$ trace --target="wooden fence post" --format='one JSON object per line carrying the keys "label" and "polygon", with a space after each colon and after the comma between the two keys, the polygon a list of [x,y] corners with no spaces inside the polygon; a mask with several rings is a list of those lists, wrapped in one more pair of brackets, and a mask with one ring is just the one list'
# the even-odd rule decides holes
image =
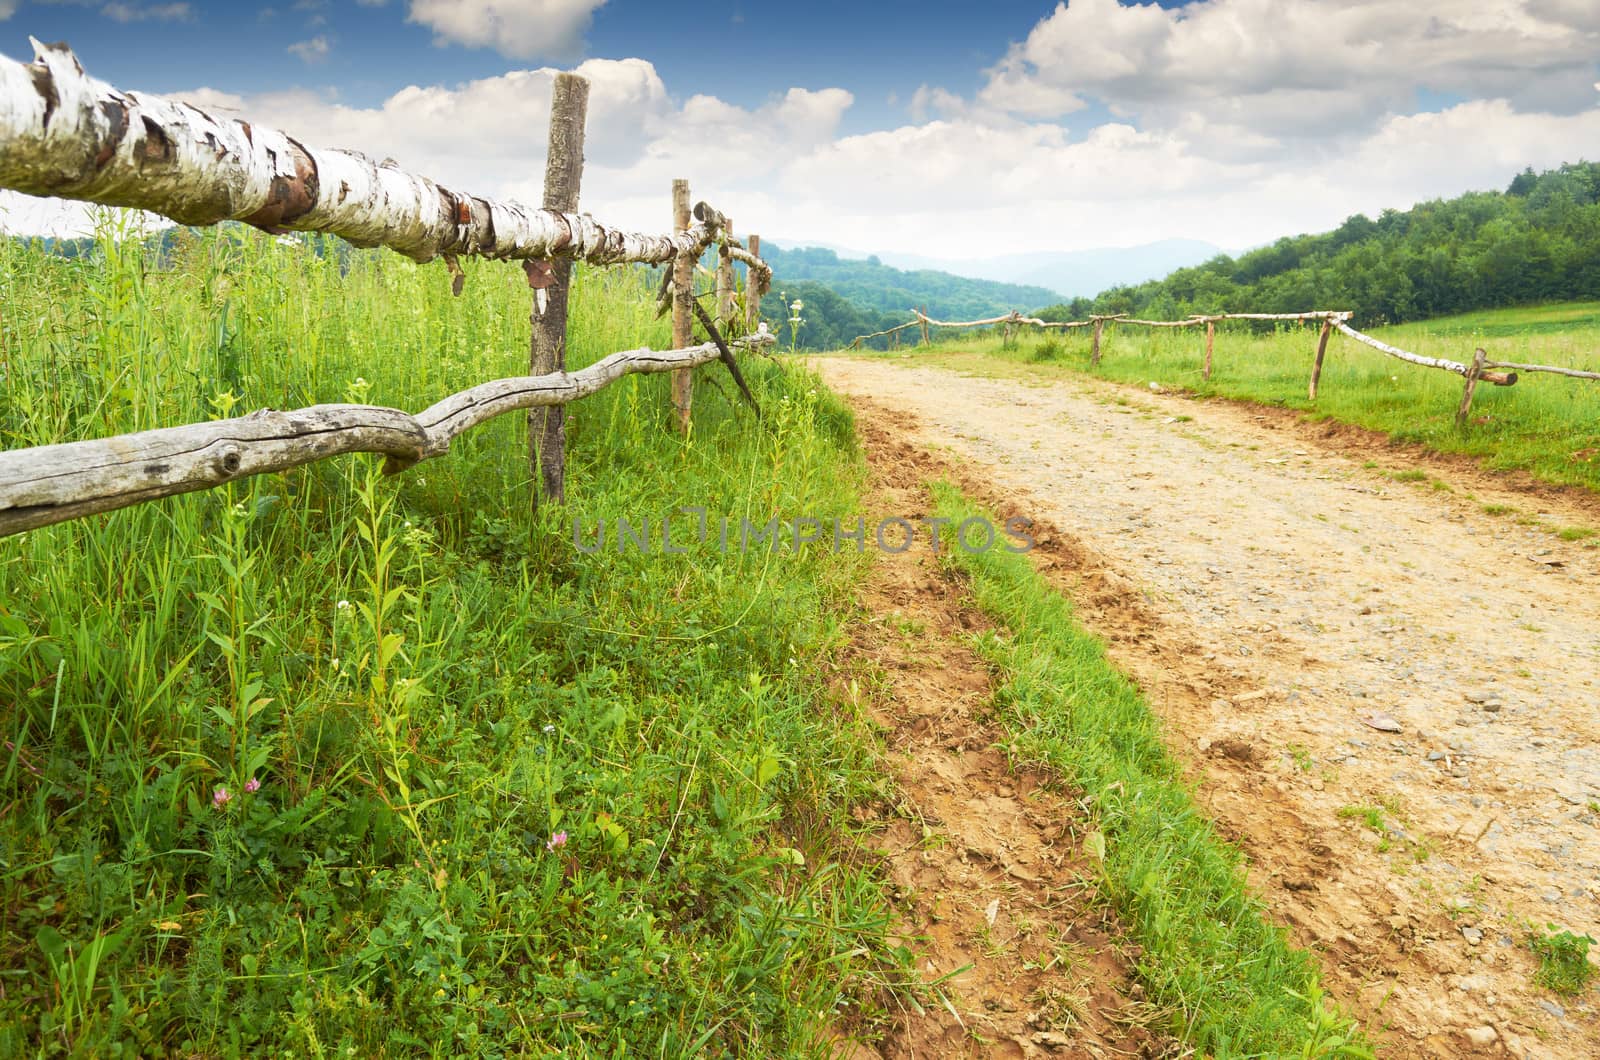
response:
{"label": "wooden fence post", "polygon": [[1101,341],[1104,318],[1096,317],[1094,321],[1091,350],[1091,367],[1098,366],[1101,354]]}
{"label": "wooden fence post", "polygon": [[[692,344],[692,307],[695,259],[685,251],[675,257],[673,268],[673,293],[672,340],[674,348],[686,348]],[[689,435],[693,384],[692,370],[673,371],[671,383],[671,396],[677,428],[683,435]],[[675,179],[672,184],[673,216],[673,231],[686,230],[690,225],[690,191],[687,179]]]}
{"label": "wooden fence post", "polygon": [[734,317],[734,296],[735,284],[730,245],[725,239],[732,239],[734,230],[731,218],[725,217],[724,241],[719,244],[716,277],[717,299],[717,315],[719,326],[725,336],[731,335],[731,327]]}
{"label": "wooden fence post", "polygon": [[1332,319],[1324,318],[1319,338],[1308,392],[1310,400],[1316,400],[1327,345],[1332,329]]}
{"label": "wooden fence post", "polygon": [[926,318],[928,306],[924,305],[921,310],[921,314],[920,329],[922,337],[922,342],[924,346],[931,345],[931,334],[929,325]]}
{"label": "wooden fence post", "polygon": [[1487,354],[1484,349],[1478,347],[1466,374],[1463,394],[1455,418],[1456,427],[1460,429],[1466,426],[1476,386],[1484,371]]}
{"label": "wooden fence post", "polygon": [[[754,272],[747,267],[746,274],[746,334],[753,334],[758,330],[760,313],[760,300],[759,285],[755,279]],[[748,238],[749,252],[758,259],[760,255],[760,236],[752,233]]]}
{"label": "wooden fence post", "polygon": [[[543,208],[571,212],[577,211],[582,173],[587,101],[589,85],[586,79],[568,72],[556,76],[553,88],[543,203]],[[566,369],[566,335],[572,262],[562,258],[552,263],[545,287],[535,288],[530,353],[530,375],[538,376]],[[565,407],[557,405],[530,410],[528,419],[530,474],[534,481],[530,506],[537,512],[540,495],[557,504],[564,502],[564,469]],[[539,270],[529,269],[530,285],[538,282]]]}
{"label": "wooden fence post", "polygon": [[1204,362],[1203,377],[1206,381],[1211,379],[1212,374],[1215,321],[1208,319],[1206,325],[1205,355]]}

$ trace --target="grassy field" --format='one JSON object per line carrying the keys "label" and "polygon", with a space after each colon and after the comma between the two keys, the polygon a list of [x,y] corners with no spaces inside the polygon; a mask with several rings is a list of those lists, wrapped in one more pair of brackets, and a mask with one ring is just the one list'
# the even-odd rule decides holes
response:
{"label": "grassy field", "polygon": [[[797,368],[751,357],[746,368],[764,410],[759,423],[704,369],[689,443],[669,431],[666,377],[632,377],[569,409],[569,507],[529,516],[524,426],[507,416],[458,440],[449,456],[384,479],[375,458],[345,458],[0,540],[0,1056],[825,1055],[839,1030],[870,1039],[891,1004],[915,1012],[920,988],[881,882],[858,854],[852,806],[890,797],[871,730],[832,701],[820,682],[869,557],[823,549],[725,550],[680,505],[732,518],[851,516],[859,509],[862,466],[848,410]],[[6,449],[342,399],[417,409],[470,384],[526,370],[528,290],[517,268],[470,265],[465,296],[451,299],[447,273],[393,256],[230,229],[185,236],[167,261],[108,230],[94,256],[73,262],[0,241],[0,442]],[[979,645],[1006,681],[998,699],[1024,753],[1047,762],[1093,797],[1106,841],[1106,893],[1146,950],[1138,971],[1181,1035],[1218,1055],[1336,1055],[1349,1030],[1318,1003],[1313,967],[1266,924],[1229,851],[1195,812],[1141,700],[1024,564],[965,558],[979,602],[1015,633]],[[668,344],[644,274],[583,271],[574,290],[570,361],[577,367],[616,349]],[[654,553],[617,548],[617,519],[653,519]],[[682,555],[662,554],[659,518],[670,514]]]}
{"label": "grassy field", "polygon": [[[976,648],[1000,676],[994,707],[1011,738],[1010,754],[1049,766],[1080,792],[1095,816],[1087,847],[1099,855],[1103,870],[1102,891],[1144,950],[1136,969],[1153,1002],[1172,1013],[1172,1033],[1212,1057],[1363,1057],[1371,1054],[1350,1022],[1322,1002],[1316,964],[1268,922],[1262,901],[1247,886],[1240,853],[1220,838],[1192,801],[1178,764],[1165,749],[1158,723],[1138,689],[1107,660],[1103,645],[1077,623],[1070,604],[1042,580],[1025,556],[998,549],[980,553],[955,550],[947,560],[964,573],[976,604],[1005,628],[977,636]],[[946,483],[935,486],[936,513],[957,525],[970,517],[994,518]]]}
{"label": "grassy field", "polygon": [[[746,368],[766,412],[760,425],[710,385],[698,392],[690,445],[667,430],[667,379],[633,377],[572,408],[569,512],[546,511],[530,535],[524,431],[511,415],[458,440],[450,456],[385,480],[372,459],[346,458],[0,540],[0,1055],[801,1055],[824,1052],[829,1024],[870,1025],[877,986],[903,966],[885,947],[886,901],[865,871],[834,859],[849,803],[882,784],[857,720],[823,711],[816,661],[833,647],[860,560],[852,553],[721,553],[714,534],[684,555],[576,551],[569,520],[658,517],[692,501],[717,516],[853,512],[860,468],[849,413],[804,374],[755,359]],[[184,238],[170,264],[148,260],[135,240],[103,239],[94,258],[70,262],[0,240],[0,443],[9,448],[178,424],[255,409],[354,399],[415,410],[473,383],[526,371],[529,290],[516,267],[470,265],[465,296],[451,299],[447,273],[379,253],[318,257],[316,242],[231,230]],[[576,287],[570,350],[574,366],[641,343],[668,345],[641,274],[582,272]]]}
{"label": "grassy field", "polygon": [[[1090,371],[1105,378],[1304,410],[1316,418],[1327,418],[1386,433],[1397,441],[1478,458],[1491,468],[1525,470],[1551,483],[1600,489],[1600,383],[1526,372],[1514,387],[1479,386],[1467,428],[1458,431],[1453,421],[1463,382],[1460,375],[1398,361],[1335,333],[1331,338],[1316,402],[1308,400],[1307,387],[1317,339],[1316,327],[1291,323],[1265,332],[1234,322],[1218,326],[1212,380],[1202,379],[1203,329],[1107,328],[1098,369],[1089,369],[1089,338],[1085,330],[1047,336],[1024,331],[1008,349],[997,335],[948,332],[929,349],[913,348],[875,356],[909,356],[976,372],[1013,371],[1031,376]],[[1476,346],[1485,347],[1491,359],[1600,370],[1600,303],[1574,303],[1471,314],[1369,331],[1376,337],[1412,352],[1468,363]]]}

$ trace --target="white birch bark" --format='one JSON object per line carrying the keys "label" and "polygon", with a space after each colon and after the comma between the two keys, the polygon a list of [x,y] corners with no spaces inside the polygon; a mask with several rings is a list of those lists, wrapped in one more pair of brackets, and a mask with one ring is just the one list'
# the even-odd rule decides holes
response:
{"label": "white birch bark", "polygon": [[420,262],[462,254],[525,260],[574,259],[598,264],[668,262],[685,250],[697,256],[717,237],[721,215],[702,204],[700,223],[666,236],[626,232],[603,225],[586,214],[546,210],[465,194],[353,151],[308,147],[280,130],[213,116],[194,106],[155,95],[122,91],[86,75],[69,48],[33,41],[37,60],[27,65],[0,55],[0,186],[23,192],[147,210],[193,226],[235,219],[270,230],[322,231],[338,235],[358,246],[385,246]]}

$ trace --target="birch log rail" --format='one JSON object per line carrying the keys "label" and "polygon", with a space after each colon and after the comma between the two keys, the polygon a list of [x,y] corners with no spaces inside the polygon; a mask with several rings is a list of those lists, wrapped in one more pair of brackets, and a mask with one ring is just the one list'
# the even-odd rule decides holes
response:
{"label": "birch log rail", "polygon": [[668,262],[685,251],[698,257],[717,237],[722,215],[702,203],[695,211],[699,224],[665,235],[645,235],[603,225],[587,214],[542,209],[465,194],[354,151],[308,147],[282,131],[233,119],[221,120],[192,105],[156,95],[122,91],[87,75],[68,47],[33,41],[36,61],[28,65],[0,55],[0,188],[146,210],[195,226],[235,219],[269,231],[317,231],[335,234],[360,247],[384,246],[420,262],[463,255],[541,261],[561,258],[599,264]]}
{"label": "birch log rail", "polygon": [[[1468,365],[1442,358],[1426,357],[1392,346],[1352,328],[1342,319],[1335,319],[1332,325],[1344,335],[1390,356],[1416,365],[1446,370],[1467,377],[1472,373]],[[1515,384],[1518,378],[1515,372],[1505,373],[1483,370],[1478,377],[1499,386],[1510,386]]]}
{"label": "birch log rail", "polygon": [[[249,476],[288,469],[344,453],[368,452],[386,455],[385,472],[394,473],[447,452],[453,438],[488,420],[515,410],[562,405],[594,393],[628,374],[666,372],[703,365],[724,355],[716,341],[680,349],[655,351],[645,348],[614,353],[578,372],[508,378],[484,383],[448,397],[417,414],[377,406],[328,404],[290,411],[261,410],[239,418],[146,431],[109,438],[0,452],[0,537],[164,497],[206,489]],[[773,343],[776,337],[764,332],[733,343],[747,348]]]}

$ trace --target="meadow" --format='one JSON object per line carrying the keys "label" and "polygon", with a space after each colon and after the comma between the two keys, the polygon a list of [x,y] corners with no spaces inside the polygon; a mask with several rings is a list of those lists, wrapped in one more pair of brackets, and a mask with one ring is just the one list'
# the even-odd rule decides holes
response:
{"label": "meadow", "polygon": [[[700,372],[690,439],[669,429],[668,378],[632,376],[569,408],[568,505],[530,511],[525,426],[508,415],[457,439],[449,456],[385,478],[379,459],[349,456],[0,540],[0,1055],[409,1056],[829,1055],[840,1033],[869,1039],[937,998],[900,935],[860,808],[893,803],[877,729],[825,687],[871,555],[825,548],[724,548],[682,506],[760,526],[774,515],[850,519],[864,504],[865,471],[849,410],[792,361],[745,357],[759,421],[712,366]],[[474,383],[527,370],[529,292],[520,269],[476,262],[458,299],[443,270],[313,237],[271,237],[236,227],[185,233],[158,251],[109,220],[92,253],[69,260],[10,240],[0,244],[0,443],[9,449],[343,399],[415,410]],[[1220,1055],[1365,1055],[1349,1021],[1320,1001],[1315,964],[1290,946],[1245,885],[1237,855],[1195,811],[1146,704],[1027,564],[966,560],[976,599],[1015,635],[982,642],[1017,756],[1044,763],[1102,803],[1106,901],[1145,950],[1138,969],[1169,1032]],[[619,349],[670,344],[646,270],[579,271],[569,333],[573,368]],[[652,550],[617,547],[618,520],[651,521]],[[933,498],[948,513],[968,503],[946,489]],[[681,555],[659,547],[666,515]],[[1132,792],[1128,813],[1106,796]]]}
{"label": "meadow", "polygon": [[[1313,420],[1333,420],[1384,433],[1395,441],[1476,458],[1489,468],[1523,470],[1551,483],[1600,489],[1600,383],[1525,372],[1514,387],[1478,386],[1467,428],[1458,431],[1453,420],[1464,382],[1458,374],[1407,364],[1334,333],[1330,338],[1317,400],[1308,399],[1307,388],[1317,340],[1316,325],[1289,323],[1270,326],[1225,321],[1216,331],[1212,379],[1202,378],[1204,330],[1110,326],[1104,333],[1100,366],[1091,369],[1088,329],[1061,334],[1025,329],[1008,344],[998,333],[936,333],[932,347],[911,347],[876,356],[924,358],[964,370],[1046,377],[1058,372],[1085,372],[1116,381],[1302,410]],[[1490,311],[1366,330],[1376,338],[1418,354],[1470,363],[1474,348],[1482,346],[1494,360],[1600,370],[1600,303],[1590,302]]]}
{"label": "meadow", "polygon": [[[690,499],[716,516],[853,513],[860,468],[849,412],[801,370],[752,357],[746,369],[765,413],[759,423],[704,371],[689,442],[669,431],[667,378],[633,376],[569,409],[569,506],[530,517],[525,429],[509,415],[458,440],[449,456],[386,479],[376,458],[350,457],[0,539],[0,1055],[803,1055],[822,1052],[829,1025],[870,1026],[879,986],[899,975],[905,955],[886,946],[887,903],[867,869],[840,859],[848,805],[881,786],[863,726],[827,708],[817,663],[836,643],[859,559],[853,552],[726,552],[690,537],[687,555],[575,549],[570,519],[660,518]],[[161,257],[109,221],[93,253],[73,261],[0,240],[0,445],[20,447],[346,399],[416,410],[467,385],[527,371],[529,290],[514,266],[469,263],[465,295],[452,299],[446,271],[309,237],[274,238],[236,227],[185,234]],[[574,292],[569,360],[576,368],[616,349],[670,345],[644,271],[580,271]]]}

